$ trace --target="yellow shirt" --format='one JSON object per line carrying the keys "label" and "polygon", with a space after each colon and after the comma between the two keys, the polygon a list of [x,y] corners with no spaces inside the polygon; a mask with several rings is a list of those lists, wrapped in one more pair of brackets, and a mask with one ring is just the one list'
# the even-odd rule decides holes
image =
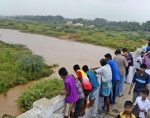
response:
{"label": "yellow shirt", "polygon": [[121,112],[120,114],[120,118],[136,118],[134,114],[130,114],[132,115],[128,117],[125,116],[124,112]]}

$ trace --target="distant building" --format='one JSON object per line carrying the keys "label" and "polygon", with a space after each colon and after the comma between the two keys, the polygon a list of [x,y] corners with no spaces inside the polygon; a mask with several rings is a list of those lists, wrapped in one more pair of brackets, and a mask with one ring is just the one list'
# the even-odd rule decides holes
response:
{"label": "distant building", "polygon": [[96,26],[94,25],[91,25],[87,27],[91,28],[94,28]]}
{"label": "distant building", "polygon": [[73,25],[76,26],[83,27],[84,25],[80,23],[77,23]]}
{"label": "distant building", "polygon": [[69,25],[73,25],[73,21],[67,21],[67,23],[65,24]]}

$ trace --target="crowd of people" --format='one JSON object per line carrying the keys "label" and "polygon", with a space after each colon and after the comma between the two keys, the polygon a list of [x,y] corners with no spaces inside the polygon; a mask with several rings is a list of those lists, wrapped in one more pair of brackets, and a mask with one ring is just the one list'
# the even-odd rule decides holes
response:
{"label": "crowd of people", "polygon": [[116,97],[122,97],[124,90],[124,83],[130,83],[131,85],[128,93],[130,95],[133,89],[133,101],[126,101],[124,105],[124,111],[119,114],[116,118],[146,118],[147,113],[150,108],[150,100],[148,99],[149,93],[148,85],[150,82],[150,39],[148,45],[145,52],[141,52],[141,54],[136,60],[136,71],[137,72],[133,73],[134,63],[132,55],[127,48],[123,48],[122,50],[116,49],[114,58],[110,53],[104,54],[104,58],[100,59],[100,67],[89,68],[88,65],[84,65],[82,68],[77,64],[73,65],[73,69],[76,75],[68,74],[66,67],[61,67],[58,72],[61,77],[64,81],[64,86],[65,90],[64,93],[66,97],[65,100],[64,118],[76,118],[84,116],[86,108],[89,108],[91,111],[91,116],[94,118],[99,114],[103,112],[110,113],[110,104],[115,105],[116,101]]}

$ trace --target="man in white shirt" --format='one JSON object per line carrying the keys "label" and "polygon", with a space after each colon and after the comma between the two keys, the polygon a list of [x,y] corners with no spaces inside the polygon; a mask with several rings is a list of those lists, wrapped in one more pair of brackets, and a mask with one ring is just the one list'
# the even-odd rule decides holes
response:
{"label": "man in white shirt", "polygon": [[104,98],[104,110],[107,112],[109,112],[109,104],[110,106],[109,95],[111,94],[112,90],[112,73],[111,68],[109,64],[107,64],[107,60],[105,59],[101,59],[100,61],[101,67],[96,69],[96,67],[93,71],[97,74],[100,74],[101,76],[101,80],[102,78],[101,83],[101,87],[100,92],[101,94]]}
{"label": "man in white shirt", "polygon": [[138,105],[139,109],[138,108],[139,112],[139,116],[137,116],[135,117],[142,118],[146,118],[148,110],[150,109],[150,100],[148,99],[149,91],[147,88],[145,88],[141,90],[141,96],[137,97],[136,102],[135,100],[134,106],[137,105]]}

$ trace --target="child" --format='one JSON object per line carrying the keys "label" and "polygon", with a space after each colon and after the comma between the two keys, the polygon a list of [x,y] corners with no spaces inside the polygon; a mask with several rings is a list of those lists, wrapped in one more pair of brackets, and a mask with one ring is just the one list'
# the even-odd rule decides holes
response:
{"label": "child", "polygon": [[91,114],[92,112],[92,117],[96,117],[98,109],[99,95],[99,85],[96,74],[94,72],[90,71],[87,65],[84,65],[82,68],[83,70],[87,75],[92,85],[92,90],[89,96],[90,102],[90,106],[92,107]]}
{"label": "child", "polygon": [[134,114],[132,114],[132,110],[133,104],[131,101],[126,101],[124,105],[124,111],[119,114],[116,118],[136,118]]}
{"label": "child", "polygon": [[134,75],[133,79],[129,92],[130,95],[131,93],[131,91],[135,83],[135,86],[133,92],[133,102],[135,102],[135,98],[136,100],[137,96],[141,95],[140,94],[141,89],[147,87],[149,82],[149,75],[145,73],[146,65],[144,64],[143,63],[140,67],[140,71],[136,71],[136,73]]}
{"label": "child", "polygon": [[150,100],[147,99],[149,98],[147,98],[149,94],[149,90],[147,88],[143,88],[141,91],[141,96],[137,97],[136,102],[135,100],[134,106],[138,105],[138,109],[136,111],[140,112],[137,114],[139,115],[135,117],[142,118],[146,118],[147,113],[150,108]]}
{"label": "child", "polygon": [[82,110],[83,111],[83,115],[81,116],[84,116],[86,107],[87,107],[87,99],[92,89],[92,86],[89,80],[89,79],[84,71],[79,68],[81,67],[77,64],[73,66],[73,68],[77,76],[77,78],[81,83],[85,97],[84,106]]}
{"label": "child", "polygon": [[70,115],[70,118],[73,118],[74,107],[76,102],[77,102],[78,98],[78,93],[76,88],[76,84],[75,80],[72,75],[68,75],[68,74],[67,70],[63,67],[59,69],[59,74],[64,81],[65,91],[66,98],[65,99],[65,105],[64,114],[64,118],[69,118]]}

